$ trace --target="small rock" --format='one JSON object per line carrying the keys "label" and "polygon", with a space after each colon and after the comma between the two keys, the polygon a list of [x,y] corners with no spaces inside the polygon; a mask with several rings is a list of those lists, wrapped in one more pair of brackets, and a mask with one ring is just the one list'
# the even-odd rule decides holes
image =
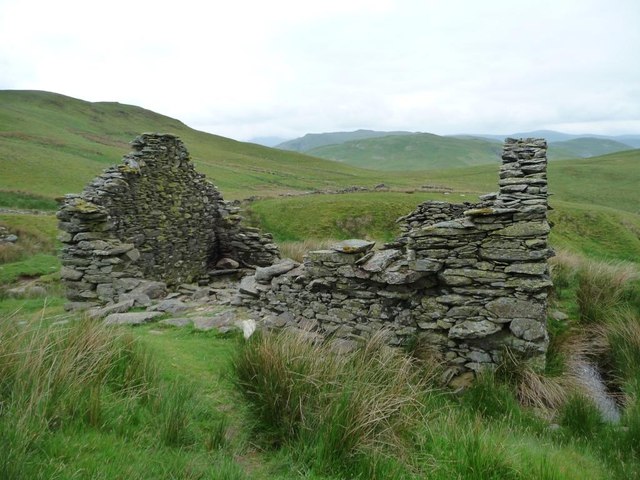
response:
{"label": "small rock", "polygon": [[247,276],[243,277],[239,286],[239,292],[248,295],[255,297],[259,297],[259,292],[257,288],[257,284],[255,276]]}
{"label": "small rock", "polygon": [[570,317],[566,314],[558,310],[554,310],[550,315],[552,318],[558,321],[565,321]]}
{"label": "small rock", "polygon": [[134,306],[143,307],[147,307],[151,305],[151,300],[146,294],[140,293],[127,293],[119,295],[118,300],[120,301],[133,300]]}
{"label": "small rock", "polygon": [[218,269],[227,270],[238,269],[240,266],[239,262],[233,259],[225,257],[221,259],[216,263],[215,268]]}
{"label": "small rock", "polygon": [[200,288],[193,293],[191,297],[193,301],[198,301],[203,300],[208,298],[212,290],[208,287],[203,287],[205,288]]}
{"label": "small rock", "polygon": [[153,307],[151,307],[153,311],[167,312],[173,314],[181,312],[186,310],[190,307],[182,301],[175,299],[165,299]]}
{"label": "small rock", "polygon": [[465,339],[472,338],[482,338],[493,334],[501,330],[501,327],[495,323],[487,320],[480,320],[478,321],[468,320],[453,326],[449,331],[449,338]]}
{"label": "small rock", "polygon": [[151,299],[156,299],[161,298],[165,296],[167,292],[167,285],[163,282],[142,280],[133,290],[133,293],[141,293],[147,295]]}
{"label": "small rock", "polygon": [[544,338],[546,334],[546,330],[543,322],[538,321],[526,318],[515,318],[510,325],[510,329],[515,336],[528,341],[531,341]]}
{"label": "small rock", "polygon": [[94,302],[67,302],[63,307],[65,311],[70,312],[82,311],[97,307],[99,305]]}
{"label": "small rock", "polygon": [[251,319],[247,320],[244,320],[240,322],[240,326],[243,332],[243,335],[245,339],[249,339],[255,331],[256,329],[256,324],[255,320]]}

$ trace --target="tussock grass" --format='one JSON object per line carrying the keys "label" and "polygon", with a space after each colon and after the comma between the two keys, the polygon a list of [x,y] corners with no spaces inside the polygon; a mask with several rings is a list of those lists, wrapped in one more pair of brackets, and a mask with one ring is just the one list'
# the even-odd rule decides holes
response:
{"label": "tussock grass", "polygon": [[557,299],[561,299],[564,292],[570,288],[574,284],[577,271],[584,261],[584,258],[577,254],[564,249],[559,249],[553,257],[549,259],[550,269],[551,276],[553,280],[553,291]]}
{"label": "tussock grass", "polygon": [[587,396],[575,394],[570,397],[565,403],[561,409],[559,417],[560,424],[564,427],[566,427],[571,435],[584,438],[590,438],[596,435],[602,428],[604,424],[601,414],[593,402]]}
{"label": "tussock grass", "polygon": [[587,261],[577,270],[577,278],[578,284],[576,296],[581,322],[586,324],[601,323],[607,323],[608,319],[620,305],[626,289],[630,288],[630,283],[640,278],[638,268],[631,263],[615,262],[603,262]]}
{"label": "tussock grass", "polygon": [[310,341],[306,335],[283,333],[258,335],[245,345],[234,360],[233,366],[237,386],[248,401],[256,423],[256,429],[271,446],[295,445],[302,461],[322,471],[333,473],[358,471],[372,478],[381,478],[381,472],[401,468],[407,433],[420,422],[421,400],[428,383],[435,375],[435,366],[431,371],[424,366],[419,371],[409,357],[384,345],[382,333],[375,336],[363,346],[348,354],[339,354],[331,343],[318,343]]}
{"label": "tussock grass", "polygon": [[156,399],[157,404],[155,408],[159,426],[158,430],[160,438],[165,445],[170,446],[178,446],[187,445],[194,441],[194,437],[190,430],[190,403],[194,396],[194,392],[193,387],[183,381],[180,382],[176,381],[164,387],[161,394]]}
{"label": "tussock grass", "polygon": [[[92,427],[103,427],[107,422],[103,417],[108,408],[104,403],[119,404],[127,411],[126,407],[147,400],[156,382],[156,372],[144,351],[130,336],[118,333],[95,322],[83,320],[57,326],[49,326],[39,319],[24,324],[8,316],[0,324],[0,436],[8,442],[0,453],[0,478],[22,478],[24,473],[29,471],[29,452],[39,444],[47,434],[59,431],[73,425],[83,424]],[[126,423],[132,420],[126,414],[121,420]]]}

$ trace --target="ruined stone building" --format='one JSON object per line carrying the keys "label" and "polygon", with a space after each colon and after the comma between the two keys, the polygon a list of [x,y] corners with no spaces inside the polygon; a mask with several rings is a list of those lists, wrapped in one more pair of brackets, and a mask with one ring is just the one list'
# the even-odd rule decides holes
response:
{"label": "ruined stone building", "polygon": [[222,257],[258,269],[241,280],[239,302],[252,309],[263,323],[278,326],[299,326],[348,341],[357,341],[382,328],[388,331],[390,344],[401,345],[417,341],[432,346],[447,364],[451,378],[498,363],[507,347],[535,365],[543,365],[548,339],[546,328],[547,289],[551,285],[547,260],[552,254],[548,244],[546,157],[546,142],[540,139],[506,140],[497,193],[485,195],[477,205],[426,201],[403,219],[403,233],[394,241],[375,251],[368,242],[346,242],[328,250],[309,252],[302,266],[290,261],[281,263],[271,237],[241,225],[236,212],[223,200],[215,187],[194,170],[184,145],[175,136],[144,134],[133,142],[134,151],[124,157],[124,162],[99,176],[79,195],[68,195],[58,215],[64,244],[62,273],[70,300],[108,303],[131,290],[142,277],[171,283],[208,282],[208,273]]}
{"label": "ruined stone building", "polygon": [[110,168],[96,178],[78,195],[66,195],[58,214],[63,243],[61,276],[67,289],[67,297],[72,301],[105,303],[117,300],[118,296],[133,289],[142,278],[162,281],[169,285],[208,281],[208,274],[222,258],[235,260],[238,264],[252,267],[270,264],[280,256],[270,235],[263,235],[256,229],[243,226],[236,208],[225,202],[216,187],[195,170],[184,144],[175,135],[143,134],[132,141],[133,151],[125,155],[121,164]]}

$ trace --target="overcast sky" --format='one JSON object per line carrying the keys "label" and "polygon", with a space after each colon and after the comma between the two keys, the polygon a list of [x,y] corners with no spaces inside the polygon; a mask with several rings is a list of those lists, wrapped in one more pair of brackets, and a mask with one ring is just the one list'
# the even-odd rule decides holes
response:
{"label": "overcast sky", "polygon": [[114,101],[137,105],[180,119],[192,127],[242,140],[260,136],[297,137],[306,133],[360,129],[424,131],[438,134],[469,133],[505,133],[545,128],[575,133],[640,134],[640,0],[298,0],[218,0],[144,1],[0,0],[0,89],[36,89],[56,92],[91,101]]}

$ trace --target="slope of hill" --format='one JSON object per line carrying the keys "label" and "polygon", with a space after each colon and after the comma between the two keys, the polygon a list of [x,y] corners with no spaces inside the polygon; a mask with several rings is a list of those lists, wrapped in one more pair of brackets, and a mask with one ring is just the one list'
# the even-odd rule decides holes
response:
{"label": "slope of hill", "polygon": [[[424,133],[382,136],[347,141],[343,138],[327,136],[322,139],[336,143],[305,150],[308,154],[324,158],[343,162],[354,166],[382,170],[420,170],[444,168],[464,167],[498,161],[502,140],[498,141],[472,135],[442,136]],[[633,149],[630,145],[604,138],[583,137],[560,141],[549,141],[549,160],[577,158],[587,158],[610,153]],[[551,132],[553,138],[570,137],[565,134],[552,134],[558,132]],[[530,133],[544,137],[545,131]],[[291,142],[303,141],[305,137]]]}
{"label": "slope of hill", "polygon": [[633,149],[633,147],[624,143],[617,141],[608,139],[591,137],[582,137],[574,139],[549,143],[549,157],[551,160],[576,158],[588,158],[611,153]]}
{"label": "slope of hill", "polygon": [[519,132],[508,134],[467,134],[453,135],[456,137],[468,137],[470,136],[489,139],[502,141],[505,137],[522,138],[532,137],[539,138],[545,138],[549,143],[560,142],[582,138],[609,140],[622,143],[632,148],[640,148],[640,134],[611,135],[583,134],[571,134],[550,130],[534,130],[536,131]]}
{"label": "slope of hill", "polygon": [[[640,148],[586,159],[575,159],[550,162],[548,170],[549,189],[553,196],[549,199],[552,205],[557,200],[587,205],[598,205],[634,213],[640,215]],[[497,176],[496,166],[490,165],[481,165],[460,169],[441,170],[425,172],[425,182],[446,185],[457,190],[478,193],[496,190]]]}
{"label": "slope of hill", "polygon": [[[364,171],[347,165],[299,154],[241,142],[191,129],[180,121],[135,106],[102,102],[92,103],[52,93],[36,91],[0,91],[0,191],[22,191],[51,198],[71,192],[79,192],[85,184],[109,165],[119,163],[122,155],[130,150],[128,142],[140,133],[149,131],[174,133],[180,136],[187,146],[197,167],[219,186],[227,199],[294,190],[299,191],[360,185],[370,186],[391,180],[379,172]],[[407,175],[393,177],[401,185],[415,184],[416,180]]]}
{"label": "slope of hill", "polygon": [[348,142],[316,148],[308,151],[311,155],[347,163],[354,166],[389,171],[421,170],[458,167],[499,162],[499,155],[502,147],[501,143],[484,139],[462,139],[450,137],[444,137],[426,133],[418,133],[409,135],[397,136],[389,136]]}
{"label": "slope of hill", "polygon": [[385,132],[383,131],[361,130],[363,129],[351,132],[333,132],[314,134],[306,134],[305,136],[284,142],[276,146],[276,148],[300,152],[308,152],[313,149],[325,146],[345,143],[345,142],[398,135],[412,135],[412,132],[398,131]]}

